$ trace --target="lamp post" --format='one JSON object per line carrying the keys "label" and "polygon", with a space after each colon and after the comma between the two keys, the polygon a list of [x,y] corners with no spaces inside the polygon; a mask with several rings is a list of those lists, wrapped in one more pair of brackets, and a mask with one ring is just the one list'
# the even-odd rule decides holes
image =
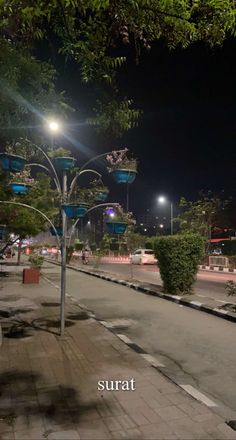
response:
{"label": "lamp post", "polygon": [[[170,204],[170,221],[171,235],[173,235],[173,203],[171,202],[169,202]],[[167,201],[166,197],[163,196],[159,196],[158,199],[158,203],[163,204],[167,203],[169,201]]]}
{"label": "lamp post", "polygon": [[[0,201],[1,204],[11,204],[35,211],[40,215],[51,225],[57,240],[58,246],[61,250],[61,272],[60,295],[60,335],[63,336],[65,328],[65,303],[66,281],[66,271],[67,231],[67,216],[69,216],[67,208],[76,208],[76,205],[70,205],[71,197],[77,181],[79,177],[85,173],[90,173],[100,177],[102,176],[96,170],[90,169],[85,169],[86,166],[97,159],[106,156],[112,152],[103,153],[91,159],[83,165],[72,180],[68,188],[67,172],[74,169],[75,159],[70,162],[70,168],[68,168],[68,160],[64,169],[60,167],[62,171],[62,185],[60,181],[59,175],[51,159],[42,147],[35,145],[36,149],[42,153],[47,162],[48,166],[38,163],[30,163],[26,164],[26,160],[22,157],[5,153],[0,156],[0,164],[5,171],[18,172],[22,172],[25,166],[37,166],[42,168],[50,175],[54,182],[59,196],[61,216],[62,216],[62,233],[60,237],[54,224],[43,212],[29,205],[20,202],[10,201]],[[72,235],[78,222],[79,218],[83,217],[86,213],[91,211],[94,209],[107,206],[119,206],[119,203],[104,203],[102,204],[96,205],[88,209],[84,206],[76,217],[70,217],[72,218],[78,218],[73,225],[69,239],[69,246],[71,241]],[[59,124],[54,121],[50,121],[48,124],[49,129],[54,132],[59,130]]]}

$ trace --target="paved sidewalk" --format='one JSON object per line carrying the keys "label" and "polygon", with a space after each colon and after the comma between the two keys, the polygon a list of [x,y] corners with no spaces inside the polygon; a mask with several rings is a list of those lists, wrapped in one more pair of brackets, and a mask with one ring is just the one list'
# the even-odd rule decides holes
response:
{"label": "paved sidewalk", "polygon": [[[166,378],[103,326],[94,319],[71,298],[67,297],[66,310],[66,330],[63,339],[58,335],[59,317],[58,290],[41,278],[40,285],[22,285],[19,274],[12,275],[0,280],[0,313],[3,332],[3,341],[0,351],[0,440],[51,439],[62,440],[87,439],[187,439],[236,439],[236,432],[226,425],[224,420],[211,409],[194,399]],[[130,380],[132,377],[135,381],[136,391],[98,391],[98,380]]]}

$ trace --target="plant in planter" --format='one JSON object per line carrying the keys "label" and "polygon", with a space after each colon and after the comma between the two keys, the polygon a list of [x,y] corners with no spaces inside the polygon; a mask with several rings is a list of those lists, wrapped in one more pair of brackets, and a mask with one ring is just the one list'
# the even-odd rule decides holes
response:
{"label": "plant in planter", "polygon": [[31,267],[23,270],[23,283],[26,284],[30,284],[39,283],[40,270],[42,266],[44,261],[44,257],[39,255],[35,253],[31,254],[28,261],[29,261]]}
{"label": "plant in planter", "polygon": [[95,195],[96,193],[94,189],[90,188],[84,188],[76,187],[76,188],[71,199],[70,203],[65,203],[62,207],[68,218],[74,219],[84,217],[87,212],[88,208],[94,204],[95,200]]}
{"label": "plant in planter", "polygon": [[131,212],[125,213],[121,207],[118,207],[116,211],[113,216],[110,214],[106,221],[106,224],[108,231],[110,234],[123,235],[129,225],[134,225],[135,221],[132,216],[134,215]]}
{"label": "plant in planter", "polygon": [[30,174],[30,170],[26,168],[22,171],[18,173],[11,173],[10,177],[10,181],[9,184],[11,189],[14,194],[19,195],[26,195],[31,187],[32,187],[35,181],[31,176]]}
{"label": "plant in planter", "polygon": [[106,156],[106,159],[108,163],[107,169],[112,175],[116,183],[131,183],[135,180],[137,173],[137,166],[138,164],[136,158],[128,158],[127,153],[128,149],[126,148],[121,151],[114,151]]}
{"label": "plant in planter", "polygon": [[71,154],[70,150],[67,150],[61,147],[56,149],[52,149],[48,152],[48,156],[52,159],[54,159],[56,167],[60,170],[65,171],[72,170],[74,167],[76,159],[72,157],[71,158]]}
{"label": "plant in planter", "polygon": [[95,201],[99,201],[102,202],[106,201],[107,198],[109,193],[109,189],[103,183],[101,179],[97,179],[91,182],[91,188],[94,194]]}

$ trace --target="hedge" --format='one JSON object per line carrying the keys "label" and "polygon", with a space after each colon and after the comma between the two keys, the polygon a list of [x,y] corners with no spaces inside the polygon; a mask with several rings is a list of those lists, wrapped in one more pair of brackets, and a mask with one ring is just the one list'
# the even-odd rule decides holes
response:
{"label": "hedge", "polygon": [[171,294],[186,293],[190,293],[197,274],[199,264],[204,255],[205,242],[204,238],[197,234],[192,234],[182,234],[171,236],[157,237],[154,241],[154,251],[157,259],[161,277],[163,282],[164,291]]}

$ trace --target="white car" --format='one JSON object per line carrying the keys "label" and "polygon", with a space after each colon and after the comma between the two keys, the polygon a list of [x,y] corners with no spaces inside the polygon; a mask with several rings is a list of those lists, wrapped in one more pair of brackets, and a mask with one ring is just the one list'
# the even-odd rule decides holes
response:
{"label": "white car", "polygon": [[157,263],[157,259],[155,258],[154,251],[151,249],[139,249],[134,252],[134,253],[130,255],[130,260],[131,264],[155,264]]}

